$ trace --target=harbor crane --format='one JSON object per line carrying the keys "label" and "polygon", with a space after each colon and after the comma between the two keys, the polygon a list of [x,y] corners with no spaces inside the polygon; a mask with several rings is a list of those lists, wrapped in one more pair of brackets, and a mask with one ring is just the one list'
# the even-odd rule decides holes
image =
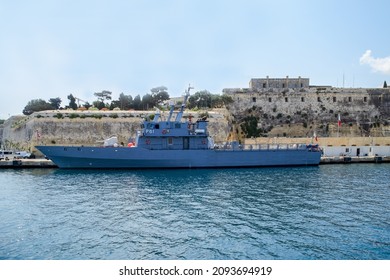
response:
{"label": "harbor crane", "polygon": [[76,99],[74,100],[77,100],[78,107],[80,107],[80,101],[86,103],[88,102],[77,97],[73,97]]}

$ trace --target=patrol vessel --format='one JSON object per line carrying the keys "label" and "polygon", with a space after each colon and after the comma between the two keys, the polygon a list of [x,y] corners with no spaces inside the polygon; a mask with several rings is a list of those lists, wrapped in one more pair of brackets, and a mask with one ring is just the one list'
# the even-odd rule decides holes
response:
{"label": "patrol vessel", "polygon": [[185,92],[183,104],[173,119],[174,106],[171,105],[167,120],[161,120],[161,115],[158,110],[155,114],[153,120],[146,120],[141,124],[141,128],[129,142],[127,146],[119,146],[116,136],[106,140],[103,146],[57,146],[41,145],[35,147],[60,168],[109,168],[136,169],[159,168],[211,168],[244,167],[287,166],[298,166],[319,165],[321,156],[321,151],[318,145],[295,144],[287,145],[242,145],[235,141],[217,145],[207,131],[208,120],[204,119],[198,119],[194,123],[190,117],[187,121],[182,121],[184,109],[189,95],[190,88]]}

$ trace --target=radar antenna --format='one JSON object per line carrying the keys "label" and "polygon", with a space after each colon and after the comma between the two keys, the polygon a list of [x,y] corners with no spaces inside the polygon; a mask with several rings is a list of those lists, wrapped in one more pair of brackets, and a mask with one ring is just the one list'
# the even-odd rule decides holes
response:
{"label": "radar antenna", "polygon": [[181,108],[176,117],[176,122],[180,122],[184,111],[185,106],[187,102],[188,98],[190,95],[190,90],[195,88],[193,88],[189,83],[188,89],[186,91],[185,89],[183,104],[182,102]]}

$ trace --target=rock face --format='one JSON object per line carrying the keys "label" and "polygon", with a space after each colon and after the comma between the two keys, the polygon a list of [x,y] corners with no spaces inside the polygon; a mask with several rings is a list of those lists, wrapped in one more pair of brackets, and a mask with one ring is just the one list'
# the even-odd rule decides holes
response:
{"label": "rock face", "polygon": [[[250,88],[236,89],[224,89],[224,93],[232,97],[234,101],[228,108],[236,124],[233,131],[239,138],[251,136],[286,137],[303,137],[312,136],[314,132],[319,136],[325,137],[340,136],[390,136],[390,88],[376,89],[346,88],[337,88],[326,86],[308,86],[308,79],[302,79],[302,82],[290,81],[293,86],[289,86],[288,77],[284,79],[258,79],[251,79]],[[339,114],[342,124],[340,128],[338,125],[338,118]],[[248,135],[248,128],[251,124],[252,128]],[[274,87],[267,87],[270,83]]]}
{"label": "rock face", "polygon": [[[34,146],[38,144],[94,145],[98,145],[102,144],[104,139],[114,136],[118,136],[118,141],[127,144],[129,139],[135,136],[136,131],[140,129],[140,124],[147,115],[153,114],[153,112],[92,112],[78,112],[62,111],[58,112],[46,111],[33,114],[29,116],[13,116],[4,123],[2,135],[4,147],[17,149],[35,151]],[[209,112],[209,132],[217,142],[225,141],[229,130],[227,122],[223,112]],[[193,121],[197,119],[197,113],[192,111]]]}

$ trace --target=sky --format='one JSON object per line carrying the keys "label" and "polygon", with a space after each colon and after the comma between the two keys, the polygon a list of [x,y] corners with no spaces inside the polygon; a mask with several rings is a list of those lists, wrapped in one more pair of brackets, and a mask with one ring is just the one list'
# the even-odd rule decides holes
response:
{"label": "sky", "polygon": [[45,99],[61,97],[63,106],[70,104],[67,96],[71,94],[90,103],[96,100],[94,93],[109,89],[113,99],[118,99],[120,93],[143,96],[155,87],[166,86],[171,97],[180,97],[189,84],[194,87],[193,92],[204,90],[220,95],[224,88],[248,88],[250,78],[276,77],[300,77],[310,78],[310,85],[322,85],[369,88],[382,87],[385,80],[390,84],[390,47],[389,22],[390,0],[355,1],[331,0],[324,1],[306,0],[283,1],[279,0],[112,0],[39,0],[31,1],[11,0],[0,0],[0,119],[6,119],[11,116],[21,114],[28,102],[34,99]]}

